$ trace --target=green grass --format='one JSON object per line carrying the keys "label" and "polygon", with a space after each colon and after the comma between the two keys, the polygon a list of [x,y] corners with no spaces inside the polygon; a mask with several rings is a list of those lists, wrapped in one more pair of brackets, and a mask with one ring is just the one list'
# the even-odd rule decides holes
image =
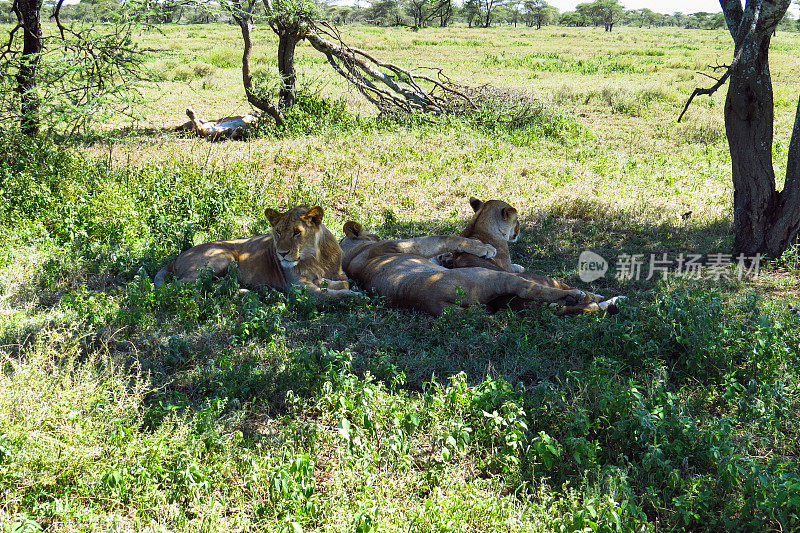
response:
{"label": "green grass", "polygon": [[[315,202],[326,208],[325,223],[340,237],[342,222],[352,218],[388,237],[457,232],[470,216],[469,196],[506,199],[520,210],[523,232],[512,250],[515,262],[586,288],[575,276],[579,252],[589,248],[612,260],[621,254],[727,253],[731,247],[729,161],[722,120],[722,94],[694,103],[683,124],[674,122],[696,80],[692,72],[714,61],[723,32],[621,29],[610,35],[590,29],[386,29],[346,27],[344,39],[404,66],[440,64],[458,80],[523,89],[541,102],[523,122],[498,123],[509,111],[496,101],[470,116],[432,121],[381,119],[303,44],[297,51],[305,90],[286,130],[265,127],[249,142],[215,143],[109,124],[93,144],[79,140],[29,143],[5,133],[0,139],[0,530],[266,531],[486,531],[793,530],[800,527],[798,348],[800,320],[787,306],[797,297],[797,249],[764,266],[759,280],[598,280],[592,289],[630,297],[619,315],[557,318],[546,308],[491,315],[477,309],[436,318],[390,308],[376,297],[316,306],[302,293],[240,292],[235,277],[154,288],[150,279],[162,265],[192,244],[268,231],[263,209]],[[180,123],[188,103],[206,117],[245,111],[238,66],[227,61],[239,53],[235,26],[174,27],[144,36],[152,47],[173,49],[149,63],[161,81],[151,89],[150,127]],[[771,60],[778,103],[797,98],[796,35],[779,32]],[[794,105],[777,106],[775,160],[784,166]],[[259,57],[269,64],[274,40],[259,27]],[[631,69],[580,72],[577,64],[626,64]],[[566,64],[570,68],[534,70],[539,61]]]}

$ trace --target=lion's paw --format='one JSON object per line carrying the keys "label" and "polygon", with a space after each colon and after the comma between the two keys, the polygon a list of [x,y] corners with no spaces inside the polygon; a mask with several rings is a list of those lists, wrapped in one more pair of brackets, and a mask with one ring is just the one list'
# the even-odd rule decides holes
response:
{"label": "lion's paw", "polygon": [[479,246],[478,252],[475,255],[489,259],[496,257],[497,251],[493,246],[486,244]]}
{"label": "lion's paw", "polygon": [[571,297],[575,299],[576,303],[589,303],[592,301],[591,294],[581,290],[577,289],[573,289],[568,291],[569,295],[568,298]]}
{"label": "lion's paw", "polygon": [[449,252],[440,254],[431,258],[431,261],[435,264],[447,268],[452,268],[453,262],[453,254]]}
{"label": "lion's paw", "polygon": [[627,298],[624,296],[616,296],[598,303],[598,305],[601,310],[606,310],[610,314],[615,314],[619,313],[619,304]]}

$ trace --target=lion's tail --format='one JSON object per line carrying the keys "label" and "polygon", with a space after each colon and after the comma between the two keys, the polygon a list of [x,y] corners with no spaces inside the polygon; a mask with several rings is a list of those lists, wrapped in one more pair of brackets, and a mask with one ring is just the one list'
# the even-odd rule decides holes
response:
{"label": "lion's tail", "polygon": [[153,283],[156,288],[162,286],[166,281],[167,277],[171,275],[173,272],[174,261],[161,268],[156,275]]}

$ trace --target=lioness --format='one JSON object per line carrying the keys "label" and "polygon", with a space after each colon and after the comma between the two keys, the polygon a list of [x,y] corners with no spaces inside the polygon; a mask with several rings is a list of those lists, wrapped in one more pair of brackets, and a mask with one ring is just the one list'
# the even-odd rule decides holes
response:
{"label": "lioness", "polygon": [[594,295],[576,289],[564,290],[545,286],[506,272],[481,268],[447,269],[429,260],[439,254],[464,252],[491,259],[497,252],[492,246],[459,236],[429,236],[398,240],[383,240],[378,236],[366,233],[360,224],[349,220],[344,226],[345,237],[340,243],[344,255],[342,263],[345,272],[364,287],[386,298],[391,305],[419,310],[434,315],[440,315],[446,306],[453,305],[464,307],[477,303],[484,304],[500,296],[517,296],[546,303],[563,301],[568,298],[589,302],[595,299]]}
{"label": "lioness", "polygon": [[322,224],[323,211],[321,207],[298,206],[283,213],[267,208],[265,214],[273,228],[270,234],[228,241],[215,241],[198,245],[185,251],[158,272],[154,281],[156,286],[163,285],[168,275],[174,275],[181,281],[195,281],[204,268],[209,268],[215,276],[224,276],[233,260],[238,263],[238,279],[242,285],[249,288],[270,287],[285,292],[292,284],[307,287],[310,294],[317,299],[330,299],[360,294],[350,290],[347,278],[342,270],[342,251],[331,232]]}
{"label": "lioness", "polygon": [[[463,252],[439,259],[440,263],[449,268],[461,268],[480,267],[516,273],[524,278],[546,286],[569,291],[574,288],[560,280],[528,272],[522,266],[512,263],[508,243],[517,241],[520,229],[517,210],[506,202],[499,200],[489,200],[484,202],[472,196],[469,201],[474,214],[461,236],[477,240],[493,246],[497,251],[497,255],[490,259]],[[556,311],[557,314],[573,314],[603,310],[616,313],[616,302],[621,298],[617,297],[597,303],[593,302],[565,306]],[[496,310],[507,306],[519,311],[528,304],[514,297],[502,297],[488,303],[489,310]]]}
{"label": "lioness", "polygon": [[247,114],[240,116],[231,116],[222,118],[216,121],[211,121],[200,118],[190,106],[185,112],[190,120],[184,124],[175,129],[179,131],[195,131],[200,137],[209,139],[212,141],[217,141],[225,139],[240,139],[244,137],[257,120],[258,116],[251,114]]}

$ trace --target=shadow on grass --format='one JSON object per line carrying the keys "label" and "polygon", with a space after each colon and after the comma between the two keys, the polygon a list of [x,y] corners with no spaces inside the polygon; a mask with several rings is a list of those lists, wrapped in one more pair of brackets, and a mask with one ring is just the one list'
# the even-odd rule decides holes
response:
{"label": "shadow on grass", "polygon": [[[279,408],[287,390],[310,394],[328,374],[345,365],[362,374],[367,372],[389,385],[418,391],[432,378],[443,381],[463,371],[472,384],[491,376],[528,387],[555,380],[566,371],[582,368],[598,355],[618,357],[613,351],[621,349],[613,338],[618,330],[637,330],[642,316],[635,309],[652,301],[649,292],[660,283],[656,279],[625,283],[610,277],[598,280],[591,288],[629,295],[632,309],[614,317],[599,315],[558,318],[545,308],[534,308],[515,314],[505,310],[491,316],[479,308],[435,318],[411,311],[390,309],[377,297],[314,307],[301,297],[286,297],[270,290],[250,304],[238,293],[187,293],[183,304],[176,294],[155,291],[150,299],[159,311],[124,309],[120,311],[146,316],[140,323],[115,316],[94,330],[99,337],[114,331],[114,342],[107,345],[122,358],[135,358],[153,381],[152,405],[197,407],[214,398],[227,398],[236,405],[259,404],[268,410]],[[581,251],[590,249],[611,260],[622,254],[662,254],[728,252],[730,225],[727,221],[646,224],[622,213],[595,211],[577,217],[560,208],[523,217],[521,240],[510,249],[515,261],[538,273],[562,278],[579,287],[587,287],[577,277],[577,258]],[[129,258],[110,278],[92,247],[74,249],[79,271],[62,261],[44,272],[19,293],[32,295],[46,290],[61,296],[38,302],[43,313],[60,305],[61,298],[83,285],[83,299],[96,293],[134,307],[124,295],[136,282],[137,263],[151,275],[157,268],[152,247],[141,247],[136,262]],[[388,238],[457,233],[467,220],[402,222],[387,212],[382,225],[371,229]],[[208,306],[190,321],[180,318],[182,305]],[[186,246],[184,234],[176,230],[170,242],[173,256]],[[260,334],[243,334],[242,324],[249,320]],[[25,332],[18,331],[2,343],[17,342]],[[126,252],[118,249],[110,258]],[[229,300],[217,306],[214,300]]]}

